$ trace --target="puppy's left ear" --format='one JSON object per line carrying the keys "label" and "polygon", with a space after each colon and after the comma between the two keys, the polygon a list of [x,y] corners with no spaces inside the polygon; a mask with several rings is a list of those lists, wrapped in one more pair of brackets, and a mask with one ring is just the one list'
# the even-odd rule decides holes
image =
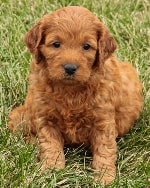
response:
{"label": "puppy's left ear", "polygon": [[105,26],[100,26],[102,27],[98,27],[101,29],[97,32],[99,33],[98,36],[99,34],[98,39],[98,60],[99,62],[97,63],[102,64],[114,53],[115,49],[116,51],[117,46],[116,42],[112,35],[110,33]]}

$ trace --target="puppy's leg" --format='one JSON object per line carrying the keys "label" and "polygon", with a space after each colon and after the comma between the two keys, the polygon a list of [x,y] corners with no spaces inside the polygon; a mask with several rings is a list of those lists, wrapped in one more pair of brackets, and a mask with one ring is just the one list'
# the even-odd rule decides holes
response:
{"label": "puppy's leg", "polygon": [[13,132],[13,133],[16,132],[21,129],[22,124],[23,126],[24,120],[24,116],[25,110],[23,105],[21,106],[20,106],[14,109],[9,115],[9,119],[8,126],[9,130]]}
{"label": "puppy's leg", "polygon": [[26,116],[25,106],[24,105],[20,106],[14,109],[9,115],[9,119],[8,126],[9,130],[13,132],[14,133],[22,132],[24,136],[24,139],[26,143],[35,143],[36,141],[35,135],[35,131],[32,130],[34,126],[32,121],[32,124],[31,121],[30,121],[26,119],[30,119],[28,118]]}
{"label": "puppy's leg", "polygon": [[100,123],[93,131],[92,137],[91,140],[93,156],[93,160],[92,165],[95,170],[95,181],[99,181],[101,184],[105,185],[110,183],[115,179],[116,169],[115,165],[116,159],[116,149],[117,151],[116,142],[116,137],[115,126],[115,122],[111,122],[107,121],[107,122]]}
{"label": "puppy's leg", "polygon": [[40,152],[40,159],[43,160],[42,169],[43,170],[47,168],[53,168],[60,169],[65,167],[65,158],[63,148],[64,144],[63,139],[60,132],[58,130],[51,126],[43,126],[38,132],[38,137]]}

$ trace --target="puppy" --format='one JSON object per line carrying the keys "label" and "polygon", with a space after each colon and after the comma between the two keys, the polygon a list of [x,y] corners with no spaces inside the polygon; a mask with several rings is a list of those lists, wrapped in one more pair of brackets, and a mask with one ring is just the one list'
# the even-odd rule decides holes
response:
{"label": "puppy", "polygon": [[43,162],[42,169],[49,168],[55,168],[60,169],[65,167],[65,158],[63,148],[65,144],[84,144],[90,147],[93,157],[92,166],[95,172],[95,180],[103,184],[111,183],[115,177],[116,169],[115,165],[117,148],[116,143],[116,136],[122,136],[128,132],[135,120],[137,120],[142,107],[142,98],[141,93],[142,87],[135,70],[132,66],[127,63],[120,63],[113,54],[116,48],[116,42],[105,26],[86,8],[75,6],[69,6],[42,17],[38,23],[29,30],[25,36],[25,42],[33,57],[33,61],[31,62],[28,92],[24,104],[11,112],[9,116],[10,120],[8,124],[9,129],[14,132],[23,128],[27,141],[31,136],[36,136],[40,153],[40,158]]}

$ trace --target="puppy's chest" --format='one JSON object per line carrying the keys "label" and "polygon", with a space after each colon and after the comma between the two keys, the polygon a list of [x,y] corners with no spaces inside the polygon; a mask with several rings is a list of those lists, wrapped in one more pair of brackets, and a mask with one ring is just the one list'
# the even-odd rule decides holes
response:
{"label": "puppy's chest", "polygon": [[89,137],[94,123],[94,118],[92,113],[90,109],[86,108],[80,109],[72,109],[62,108],[59,112],[60,117],[58,120],[58,125],[63,135],[64,139],[67,144],[75,143],[80,144],[85,143],[83,144],[88,144]]}

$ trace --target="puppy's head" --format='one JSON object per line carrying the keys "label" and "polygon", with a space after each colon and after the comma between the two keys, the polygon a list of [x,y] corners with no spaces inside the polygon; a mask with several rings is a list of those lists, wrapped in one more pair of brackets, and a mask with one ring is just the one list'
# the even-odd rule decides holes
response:
{"label": "puppy's head", "polygon": [[93,72],[101,66],[111,55],[115,51],[116,47],[116,43],[111,35],[105,27],[90,11],[85,8],[76,6],[70,6],[58,10],[50,14],[43,16],[39,22],[26,34],[25,38],[25,42],[30,51],[35,58],[37,64],[45,64],[45,66],[48,71],[49,78],[54,81],[61,81],[67,84],[71,83],[72,84],[76,82],[84,82],[88,81]]}

